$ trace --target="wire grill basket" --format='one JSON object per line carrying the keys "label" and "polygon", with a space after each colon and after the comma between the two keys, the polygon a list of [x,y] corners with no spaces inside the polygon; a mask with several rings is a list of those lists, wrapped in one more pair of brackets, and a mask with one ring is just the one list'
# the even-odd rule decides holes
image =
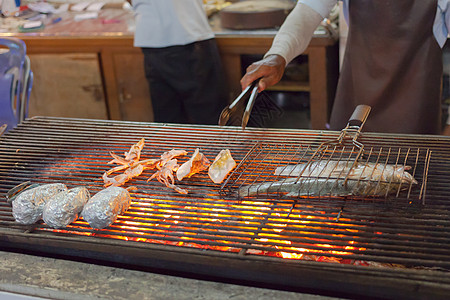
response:
{"label": "wire grill basket", "polygon": [[347,126],[342,130],[338,138],[329,139],[313,143],[298,144],[298,142],[274,143],[259,143],[254,146],[222,186],[222,193],[240,198],[248,197],[279,198],[297,199],[302,198],[315,198],[386,199],[392,197],[410,200],[416,199],[425,203],[428,169],[432,152],[428,149],[380,145],[366,146],[358,140],[363,125],[371,108],[356,109]]}

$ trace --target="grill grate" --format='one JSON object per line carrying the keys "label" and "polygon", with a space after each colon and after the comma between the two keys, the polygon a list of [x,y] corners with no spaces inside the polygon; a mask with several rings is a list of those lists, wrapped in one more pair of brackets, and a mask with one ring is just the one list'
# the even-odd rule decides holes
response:
{"label": "grill grate", "polygon": [[[338,273],[352,267],[355,272],[379,268],[398,277],[405,270],[416,272],[421,281],[439,282],[443,286],[449,286],[450,254],[450,138],[428,136],[364,134],[359,138],[366,148],[381,149],[393,153],[400,149],[409,149],[411,153],[426,146],[433,154],[429,164],[427,185],[422,188],[426,198],[426,205],[418,201],[420,190],[409,199],[404,197],[382,200],[349,201],[345,199],[304,197],[292,207],[293,200],[274,197],[239,199],[221,194],[221,186],[212,183],[204,172],[176,184],[189,190],[189,195],[181,195],[155,181],[146,181],[153,171],[149,170],[124,185],[138,187],[132,193],[132,204],[129,210],[107,229],[93,230],[81,218],[63,230],[51,229],[41,222],[32,226],[23,226],[15,223],[4,194],[15,185],[28,180],[37,183],[64,182],[69,188],[84,185],[94,194],[103,188],[102,174],[111,167],[109,151],[122,154],[143,137],[147,140],[140,159],[157,158],[164,152],[174,148],[187,150],[191,154],[198,147],[211,162],[220,150],[228,148],[237,162],[243,161],[255,144],[269,144],[295,151],[294,145],[315,148],[325,139],[337,138],[337,132],[257,129],[242,130],[233,127],[169,125],[129,122],[36,117],[26,121],[0,138],[0,239],[9,241],[11,247],[33,247],[45,240],[48,252],[69,244],[75,249],[84,249],[85,245],[95,243],[99,245],[94,252],[102,252],[105,245],[117,245],[125,257],[133,248],[153,250],[161,245],[165,251],[187,254],[200,249],[202,255],[250,260],[252,264],[268,258],[272,263],[301,267],[313,265],[327,269],[339,263]],[[416,177],[422,184],[427,158],[419,150]],[[414,278],[413,273],[408,273],[407,278]]]}

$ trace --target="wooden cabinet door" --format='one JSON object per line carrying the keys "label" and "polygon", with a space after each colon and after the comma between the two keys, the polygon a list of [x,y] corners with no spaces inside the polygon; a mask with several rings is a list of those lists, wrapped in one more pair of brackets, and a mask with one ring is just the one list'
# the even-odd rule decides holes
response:
{"label": "wooden cabinet door", "polygon": [[70,54],[30,54],[31,68],[34,75],[34,80],[29,103],[29,112],[28,117],[38,116],[72,117],[77,118],[102,119],[108,119],[108,114],[105,99],[98,57],[96,53],[72,53]]}
{"label": "wooden cabinet door", "polygon": [[148,84],[145,75],[144,69],[143,54],[139,53],[115,53],[113,57],[117,88],[119,96],[119,103],[121,118],[122,120],[133,121],[151,122],[154,120]]}

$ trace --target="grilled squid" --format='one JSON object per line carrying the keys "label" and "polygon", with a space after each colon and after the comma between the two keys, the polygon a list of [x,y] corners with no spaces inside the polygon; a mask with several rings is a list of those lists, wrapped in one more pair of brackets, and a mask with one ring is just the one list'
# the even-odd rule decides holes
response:
{"label": "grilled squid", "polygon": [[221,150],[209,168],[208,173],[209,176],[214,183],[221,183],[236,165],[235,161],[231,155],[231,152],[227,149]]}
{"label": "grilled squid", "polygon": [[12,202],[12,212],[14,217],[17,222],[22,224],[29,225],[34,224],[42,218],[43,210],[45,205],[50,198],[59,193],[67,190],[66,185],[61,183],[55,183],[53,184],[47,184],[26,190],[20,193]]}
{"label": "grilled squid", "polygon": [[177,179],[181,181],[182,179],[186,177],[188,178],[195,174],[207,169],[209,168],[210,162],[203,154],[199,152],[199,148],[197,148],[194,152],[192,156],[189,160],[179,167],[176,173]]}
{"label": "grilled squid", "polygon": [[87,202],[82,211],[81,215],[85,221],[87,221],[92,228],[99,229],[105,228],[112,224],[118,218],[119,214],[124,213],[129,207],[131,203],[131,198],[128,190],[120,187],[111,186],[102,190],[96,194]]}
{"label": "grilled squid", "polygon": [[63,191],[51,197],[45,205],[43,211],[43,219],[45,223],[51,227],[56,228],[63,228],[75,221],[90,197],[89,191],[84,187],[77,187],[72,189]]}

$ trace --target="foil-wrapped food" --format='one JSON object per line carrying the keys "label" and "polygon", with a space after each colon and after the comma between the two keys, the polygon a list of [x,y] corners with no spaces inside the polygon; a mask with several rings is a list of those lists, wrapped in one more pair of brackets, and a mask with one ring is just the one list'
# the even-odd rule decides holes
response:
{"label": "foil-wrapped food", "polygon": [[88,222],[91,227],[97,229],[102,229],[107,227],[113,223],[117,219],[119,214],[124,213],[129,207],[131,203],[131,198],[129,192],[124,188],[113,186],[107,188],[102,190],[96,194],[85,204],[81,214],[84,220]]}
{"label": "foil-wrapped food", "polygon": [[45,205],[50,198],[59,193],[67,190],[66,185],[61,183],[55,183],[53,184],[47,184],[25,190],[19,194],[12,202],[12,212],[14,217],[17,222],[22,224],[29,225],[34,224],[42,218],[43,210]]}
{"label": "foil-wrapped food", "polygon": [[43,219],[45,223],[51,227],[56,228],[63,228],[75,221],[90,197],[89,191],[84,187],[77,187],[69,190],[66,190],[59,193],[50,198],[45,205],[43,211]]}

